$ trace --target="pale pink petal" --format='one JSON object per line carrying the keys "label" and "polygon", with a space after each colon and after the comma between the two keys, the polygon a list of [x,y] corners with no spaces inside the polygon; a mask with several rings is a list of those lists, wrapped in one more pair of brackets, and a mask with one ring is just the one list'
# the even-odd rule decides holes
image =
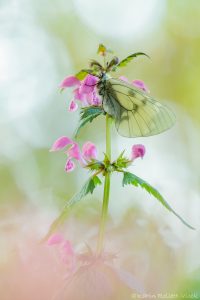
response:
{"label": "pale pink petal", "polygon": [[139,80],[133,80],[132,83],[134,86],[146,92],[149,92],[149,89],[148,88],[143,81]]}
{"label": "pale pink petal", "polygon": [[96,90],[96,88],[94,91],[86,95],[86,98],[89,105],[100,106],[102,104],[102,100],[100,96],[98,94]]}
{"label": "pale pink petal", "polygon": [[73,142],[73,144],[66,152],[70,158],[75,158],[73,159],[80,160],[81,158],[81,152],[79,147],[77,143]]}
{"label": "pale pink petal", "polygon": [[70,241],[69,240],[65,240],[62,246],[62,247],[64,251],[67,255],[74,255],[74,250],[72,245]]}
{"label": "pale pink petal", "polygon": [[63,136],[59,138],[55,141],[50,150],[50,152],[57,151],[58,151],[64,148],[68,145],[73,143],[73,141],[67,137],[65,136]]}
{"label": "pale pink petal", "polygon": [[128,83],[129,83],[129,82],[128,78],[124,76],[120,76],[119,79]]}
{"label": "pale pink petal", "polygon": [[89,142],[86,142],[83,146],[82,150],[83,156],[86,160],[96,159],[97,157],[97,150],[96,146],[92,143],[88,141]]}
{"label": "pale pink petal", "polygon": [[93,89],[94,91],[96,85],[99,80],[99,78],[95,76],[88,74],[85,79],[81,82],[80,91],[81,94],[87,94],[93,92]]}
{"label": "pale pink petal", "polygon": [[77,110],[78,109],[78,105],[73,99],[70,103],[68,111],[69,110],[71,112],[73,112]]}
{"label": "pale pink petal", "polygon": [[57,233],[58,234],[54,234],[50,236],[47,242],[47,246],[48,244],[49,246],[62,243],[64,240],[64,239],[62,235]]}
{"label": "pale pink petal", "polygon": [[146,151],[144,145],[140,144],[136,144],[138,145],[133,145],[132,147],[131,160],[133,160],[140,157],[143,158],[145,154]]}
{"label": "pale pink petal", "polygon": [[60,84],[59,87],[62,88],[70,87],[74,86],[78,86],[80,85],[80,81],[74,76],[69,76],[65,78],[64,79]]}
{"label": "pale pink petal", "polygon": [[74,93],[74,99],[77,100],[84,101],[86,96],[85,94],[81,93],[80,88],[78,88],[73,91]]}
{"label": "pale pink petal", "polygon": [[63,244],[60,250],[61,261],[65,264],[66,264],[68,269],[71,271],[73,271],[75,268],[76,262],[76,258],[74,250],[70,241],[66,240]]}
{"label": "pale pink petal", "polygon": [[75,168],[75,163],[69,158],[66,162],[65,167],[65,171],[68,172],[72,172]]}

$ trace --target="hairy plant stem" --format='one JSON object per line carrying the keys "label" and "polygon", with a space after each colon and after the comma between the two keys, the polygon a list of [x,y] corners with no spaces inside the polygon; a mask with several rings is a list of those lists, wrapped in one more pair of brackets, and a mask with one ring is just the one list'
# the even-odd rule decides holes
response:
{"label": "hairy plant stem", "polygon": [[[99,231],[97,246],[97,254],[101,254],[101,253],[103,249],[104,243],[105,229],[107,216],[109,200],[110,188],[110,174],[111,174],[108,170],[105,175],[104,188],[103,200],[101,217]],[[110,132],[112,119],[107,113],[106,118],[106,154],[109,160],[111,160],[111,134]]]}

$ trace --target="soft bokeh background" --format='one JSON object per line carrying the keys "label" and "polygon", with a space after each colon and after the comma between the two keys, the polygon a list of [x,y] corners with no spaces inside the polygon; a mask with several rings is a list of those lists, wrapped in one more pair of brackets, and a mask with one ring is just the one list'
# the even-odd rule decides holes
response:
{"label": "soft bokeh background", "polygon": [[[38,241],[46,232],[50,223],[56,216],[66,200],[83,184],[88,174],[85,170],[77,170],[72,174],[65,174],[63,170],[66,156],[60,153],[52,154],[47,151],[55,139],[62,135],[73,136],[78,120],[78,113],[69,113],[67,109],[71,96],[70,90],[60,95],[57,86],[64,76],[74,73],[86,66],[90,58],[97,58],[96,51],[99,41],[115,50],[120,58],[137,51],[143,51],[151,56],[151,60],[139,57],[118,75],[125,75],[131,79],[142,79],[149,86],[152,95],[169,105],[177,114],[177,123],[170,131],[150,138],[128,139],[120,137],[113,128],[113,158],[126,148],[128,154],[133,143],[143,143],[146,147],[147,153],[143,161],[137,161],[131,170],[158,188],[172,206],[198,230],[192,231],[187,228],[149,196],[142,191],[131,188],[122,189],[119,176],[113,175],[110,205],[110,220],[107,230],[107,249],[118,254],[120,264],[138,277],[149,293],[178,293],[177,299],[181,299],[183,293],[200,293],[200,195],[200,140],[199,136],[200,116],[200,91],[199,87],[200,69],[200,2],[196,0],[122,0],[59,0],[53,1],[41,0],[0,0],[0,133],[1,137],[0,158],[0,300],[27,299],[51,299],[52,293],[55,293],[58,276],[50,271],[55,270],[54,261],[45,245],[38,245]],[[73,210],[72,216],[65,225],[65,234],[76,247],[86,242],[94,246],[98,227],[102,192],[100,187],[92,196],[87,198]],[[104,149],[104,118],[95,120],[94,126],[83,128],[79,140],[80,144],[87,140],[94,142],[98,145],[100,158]]]}

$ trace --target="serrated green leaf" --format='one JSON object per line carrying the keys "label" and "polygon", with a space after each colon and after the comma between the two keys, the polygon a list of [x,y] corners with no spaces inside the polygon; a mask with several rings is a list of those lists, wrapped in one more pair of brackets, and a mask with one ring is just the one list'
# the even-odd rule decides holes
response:
{"label": "serrated green leaf", "polygon": [[123,67],[125,66],[135,58],[135,57],[140,56],[142,55],[148,57],[148,58],[150,57],[146,54],[142,52],[137,52],[135,53],[130,55],[121,61],[119,63],[117,66],[118,67]]}
{"label": "serrated green leaf", "polygon": [[83,199],[86,195],[90,193],[92,194],[94,190],[97,186],[102,184],[102,183],[98,176],[94,175],[93,176],[89,178],[82,188],[80,192],[77,193],[68,201],[67,202],[63,208],[62,212],[60,214],[54,221],[51,225],[49,230],[47,234],[43,239],[42,242],[47,240],[50,236],[59,226],[63,224],[67,217],[69,213],[71,207],[78,202]]}
{"label": "serrated green leaf", "polygon": [[191,229],[196,229],[190,225],[179,215],[178,215],[166,201],[160,193],[153,187],[145,181],[137,176],[129,172],[124,172],[124,175],[122,184],[123,186],[126,185],[130,184],[135,186],[137,187],[139,186],[146,190],[147,192],[153,196],[167,209],[171,212],[177,217],[179,218],[182,223]]}
{"label": "serrated green leaf", "polygon": [[79,133],[81,128],[88,123],[91,123],[94,119],[100,115],[105,113],[102,107],[95,106],[91,106],[82,109],[81,114],[80,120],[78,128],[77,128],[75,133],[75,137],[77,137]]}

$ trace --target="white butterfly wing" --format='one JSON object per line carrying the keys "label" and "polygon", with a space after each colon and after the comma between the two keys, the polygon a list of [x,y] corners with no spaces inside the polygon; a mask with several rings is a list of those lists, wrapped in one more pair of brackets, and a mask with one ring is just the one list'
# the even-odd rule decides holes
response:
{"label": "white butterfly wing", "polygon": [[118,131],[120,135],[127,137],[145,137],[149,136],[156,135],[170,128],[175,124],[176,118],[173,112],[166,106],[157,101],[144,92],[123,81],[118,79],[111,78],[105,81],[105,85],[102,96],[103,96],[103,107],[106,112],[111,115],[115,118],[115,124]]}

